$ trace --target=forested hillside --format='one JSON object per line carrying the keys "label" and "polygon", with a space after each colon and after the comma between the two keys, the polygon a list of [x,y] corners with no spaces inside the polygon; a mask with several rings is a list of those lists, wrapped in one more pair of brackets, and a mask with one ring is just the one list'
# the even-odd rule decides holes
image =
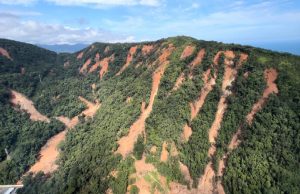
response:
{"label": "forested hillside", "polygon": [[18,193],[142,193],[300,193],[300,112],[300,57],[288,54],[237,45],[203,41],[187,37],[175,37],[152,42],[121,44],[95,43],[75,54],[58,54],[27,44],[6,40],[0,40],[0,164],[0,184],[10,184],[23,182],[24,186]]}

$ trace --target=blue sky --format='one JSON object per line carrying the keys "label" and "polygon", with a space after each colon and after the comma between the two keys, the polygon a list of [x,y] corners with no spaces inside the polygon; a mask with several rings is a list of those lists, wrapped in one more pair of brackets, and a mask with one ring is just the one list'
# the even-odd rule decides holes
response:
{"label": "blue sky", "polygon": [[271,43],[300,42],[300,0],[294,0],[241,0],[235,1],[223,0],[112,0],[0,0],[0,37],[13,39],[33,43],[47,44],[76,43],[90,43],[98,41],[111,42],[127,42],[149,40],[154,40],[166,37],[180,35],[192,36],[198,39],[220,41],[230,43],[252,44]]}

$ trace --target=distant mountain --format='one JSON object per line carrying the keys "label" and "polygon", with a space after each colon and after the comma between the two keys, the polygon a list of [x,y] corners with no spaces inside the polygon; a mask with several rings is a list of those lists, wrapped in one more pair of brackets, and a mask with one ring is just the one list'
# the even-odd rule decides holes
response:
{"label": "distant mountain", "polygon": [[250,44],[253,46],[271,50],[281,52],[286,52],[298,55],[300,55],[300,41],[295,41],[297,42],[266,42],[256,43]]}
{"label": "distant mountain", "polygon": [[73,53],[83,49],[89,45],[87,44],[57,44],[52,45],[42,44],[38,44],[36,45],[46,49],[59,53]]}
{"label": "distant mountain", "polygon": [[247,46],[200,40],[181,36],[149,42],[112,44],[106,43],[95,43],[77,52],[60,54],[32,45],[14,41],[0,39],[0,184],[13,184],[21,180],[24,185],[19,194],[78,194],[170,193],[191,194],[202,193],[206,194],[263,193],[300,193],[300,56]]}

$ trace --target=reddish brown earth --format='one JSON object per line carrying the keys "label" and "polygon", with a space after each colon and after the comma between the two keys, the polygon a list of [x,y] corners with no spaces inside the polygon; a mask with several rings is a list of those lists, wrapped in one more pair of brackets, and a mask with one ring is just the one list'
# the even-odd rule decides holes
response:
{"label": "reddish brown earth", "polygon": [[77,59],[81,59],[83,56],[84,52],[82,52],[77,55]]}
{"label": "reddish brown earth", "polygon": [[253,120],[254,115],[259,111],[260,111],[263,105],[271,93],[275,93],[276,94],[278,93],[278,89],[276,84],[275,81],[277,78],[278,73],[277,72],[275,69],[272,68],[270,69],[265,70],[264,75],[265,79],[267,83],[267,88],[264,90],[263,95],[259,100],[258,102],[254,104],[251,111],[247,116],[246,118],[248,123],[251,124]]}
{"label": "reddish brown earth", "polygon": [[88,117],[93,117],[97,111],[100,107],[101,103],[97,103],[95,104],[90,102],[84,98],[79,96],[79,100],[86,104],[87,108],[87,109],[83,111],[80,115],[74,117],[70,120],[71,119],[61,116],[56,118],[60,121],[65,124],[67,128],[63,131],[54,136],[47,141],[47,142],[42,148],[40,152],[40,156],[38,161],[32,166],[26,174],[31,172],[35,174],[40,171],[42,171],[45,173],[51,173],[56,170],[58,166],[55,162],[58,158],[59,154],[58,146],[60,142],[62,142],[65,138],[68,129],[75,127],[79,122],[78,116],[83,115],[84,115]]}
{"label": "reddish brown earth", "polygon": [[168,145],[165,141],[162,146],[162,150],[160,158],[161,163],[162,162],[166,162],[168,160],[169,154],[167,150],[167,145]]}
{"label": "reddish brown earth", "polygon": [[8,51],[1,47],[0,48],[0,53],[1,55],[6,57],[7,58],[11,60],[13,60],[8,52]]}
{"label": "reddish brown earth", "polygon": [[180,87],[184,81],[185,80],[184,73],[181,73],[179,77],[177,79],[173,88],[172,87],[172,91],[175,91],[180,88]]}
{"label": "reddish brown earth", "polygon": [[83,73],[87,71],[89,64],[90,66],[91,60],[92,59],[88,59],[83,65],[80,70],[80,73]]}
{"label": "reddish brown earth", "polygon": [[182,53],[180,58],[181,60],[186,58],[191,55],[192,55],[195,49],[195,48],[196,47],[192,46],[188,45],[190,46],[186,46]]}
{"label": "reddish brown earth", "polygon": [[193,69],[198,65],[202,63],[203,58],[205,54],[205,49],[201,49],[198,53],[194,60],[190,63],[191,69]]}
{"label": "reddish brown earth", "polygon": [[187,142],[192,134],[192,129],[189,125],[188,127],[188,124],[185,124],[183,132],[181,136],[181,138],[185,141],[183,142]]}
{"label": "reddish brown earth", "polygon": [[13,90],[11,90],[11,95],[10,102],[15,106],[20,106],[20,109],[25,111],[30,115],[30,119],[34,121],[43,121],[49,123],[50,121],[50,119],[44,115],[37,111],[34,105],[34,103],[25,96],[24,95]]}
{"label": "reddish brown earth", "polygon": [[[147,181],[146,181],[144,177],[148,174],[150,176],[152,176],[147,173],[152,172],[157,172],[158,174],[157,170],[152,164],[148,163],[145,162],[146,157],[144,155],[143,158],[140,160],[136,160],[134,165],[135,165],[136,172],[134,174],[130,175],[130,178],[135,178],[136,180],[137,181],[133,184],[135,185],[139,188],[140,192],[138,193],[143,194],[149,194],[154,193],[156,194],[161,193],[156,190],[153,193],[152,191],[151,184]],[[158,184],[165,185],[166,185],[166,178],[159,175],[159,180]],[[130,184],[127,189],[129,191],[131,186]]]}
{"label": "reddish brown earth", "polygon": [[142,47],[142,51],[143,55],[147,55],[148,54],[153,50],[154,46],[152,45],[145,45]]}
{"label": "reddish brown earth", "polygon": [[121,138],[118,142],[119,146],[116,152],[116,153],[120,153],[123,157],[125,157],[130,153],[132,152],[135,143],[139,135],[143,134],[144,133],[145,127],[145,121],[149,116],[152,110],[153,104],[159,88],[160,81],[169,63],[167,59],[171,54],[174,49],[173,45],[169,45],[169,47],[163,51],[161,55],[158,60],[159,64],[158,68],[155,71],[152,76],[152,88],[150,97],[149,104],[142,112],[139,118],[132,125],[129,130],[129,131],[128,135]]}
{"label": "reddish brown earth", "polygon": [[118,75],[119,75],[129,66],[133,59],[133,55],[134,55],[137,49],[137,46],[132,46],[134,47],[131,47],[127,56],[127,58],[126,62],[117,74]]}
{"label": "reddish brown earth", "polygon": [[202,107],[208,94],[212,91],[213,87],[215,84],[216,76],[216,72],[215,74],[212,78],[210,74],[211,70],[212,69],[209,69],[203,73],[203,77],[204,85],[200,92],[199,98],[196,101],[192,103],[190,103],[191,111],[191,120],[193,120],[195,118]]}
{"label": "reddish brown earth", "polygon": [[101,62],[100,64],[101,68],[101,69],[99,73],[100,79],[102,79],[105,73],[106,74],[108,71],[110,61],[111,63],[114,59],[114,55],[113,55],[108,58],[104,58]]}
{"label": "reddish brown earth", "polygon": [[[272,69],[266,69],[264,73],[264,76],[267,83],[267,86],[263,93],[263,96],[259,99],[257,103],[254,104],[251,111],[246,117],[246,119],[249,125],[251,125],[253,120],[256,113],[261,110],[262,107],[266,102],[270,94],[274,93],[276,94],[278,93],[278,89],[276,83],[274,83],[277,78],[278,73],[275,69],[271,68]],[[219,161],[218,176],[221,177],[223,176],[224,170],[226,166],[225,165],[227,159],[231,151],[237,148],[241,142],[242,141],[238,138],[240,137],[242,128],[240,126],[237,131],[233,136],[230,143],[229,142],[228,149],[229,151],[223,155],[222,159]],[[217,191],[221,194],[225,194],[225,192],[220,180],[217,183]]]}
{"label": "reddish brown earth", "polygon": [[101,54],[97,53],[94,60],[97,62],[100,60],[100,55]]}

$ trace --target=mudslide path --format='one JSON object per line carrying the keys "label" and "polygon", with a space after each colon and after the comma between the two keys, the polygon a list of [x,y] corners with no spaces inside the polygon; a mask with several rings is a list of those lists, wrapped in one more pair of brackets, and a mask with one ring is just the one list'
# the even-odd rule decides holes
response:
{"label": "mudslide path", "polygon": [[13,60],[10,55],[8,51],[1,47],[0,48],[0,54],[11,60]]}
{"label": "mudslide path", "polygon": [[[269,95],[273,93],[277,94],[279,92],[276,84],[275,81],[277,78],[278,74],[276,70],[272,68],[270,69],[266,69],[264,72],[264,77],[267,84],[267,86],[264,91],[262,97],[253,105],[252,109],[248,115],[246,116],[246,120],[249,125],[251,125],[253,121],[255,114],[262,109],[263,105],[265,104],[268,99]],[[242,127],[239,127],[237,131],[233,136],[230,143],[229,142],[228,149],[229,151],[223,155],[222,159],[219,161],[218,176],[222,178],[225,168],[225,163],[229,155],[232,151],[233,150],[237,148],[241,142],[239,138],[241,134]],[[217,181],[217,190],[219,194],[225,194],[221,181]]]}
{"label": "mudslide path", "polygon": [[118,73],[116,75],[118,76],[119,75],[129,66],[133,59],[133,55],[136,53],[137,47],[138,46],[134,46],[132,47],[131,47],[127,56],[126,62],[122,67]]}
{"label": "mudslide path", "polygon": [[14,90],[10,90],[11,94],[10,102],[15,106],[20,106],[20,109],[25,111],[30,115],[30,119],[33,121],[41,121],[45,122],[50,123],[50,119],[36,110],[34,103],[25,96],[22,94]]}
{"label": "mudslide path", "polygon": [[123,157],[124,158],[133,151],[134,144],[137,140],[138,136],[144,133],[145,127],[145,122],[151,113],[155,98],[158,92],[160,82],[163,75],[169,63],[167,59],[171,54],[174,49],[175,48],[171,45],[170,44],[168,48],[163,50],[158,60],[159,64],[158,68],[155,71],[152,76],[152,88],[149,103],[147,107],[146,108],[142,108],[142,112],[139,118],[132,125],[129,130],[129,134],[119,139],[118,142],[119,146],[116,152],[116,153],[120,153]]}
{"label": "mudslide path", "polygon": [[77,116],[76,116],[71,119],[68,118],[63,116],[57,117],[57,119],[66,125],[66,129],[57,134],[48,140],[47,142],[42,148],[40,152],[40,157],[38,161],[32,166],[26,174],[30,173],[31,172],[35,174],[40,171],[42,171],[45,173],[51,173],[56,170],[58,166],[55,162],[58,158],[59,154],[58,146],[60,142],[62,142],[65,138],[67,131],[72,128],[76,126],[79,122],[79,118],[77,118],[81,115],[85,115],[87,117],[93,117],[96,113],[99,108],[100,108],[101,104],[97,102],[96,104],[90,102],[84,98],[79,96],[79,100],[86,104],[87,108],[81,113]]}

